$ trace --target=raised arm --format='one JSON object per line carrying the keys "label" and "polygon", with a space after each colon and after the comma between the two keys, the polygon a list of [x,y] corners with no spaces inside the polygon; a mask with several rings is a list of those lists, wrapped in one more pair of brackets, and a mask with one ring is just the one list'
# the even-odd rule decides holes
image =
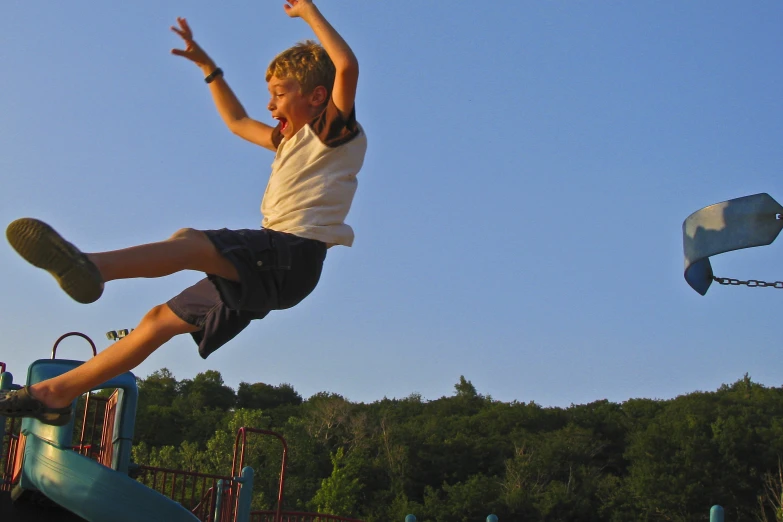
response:
{"label": "raised arm", "polygon": [[334,64],[336,69],[335,81],[332,92],[332,98],[337,108],[344,115],[348,115],[353,110],[358,80],[359,70],[358,60],[349,46],[339,34],[324,17],[311,0],[286,0],[285,11],[291,17],[300,17],[309,25]]}
{"label": "raised arm", "polygon": [[[221,74],[217,74],[209,84],[210,91],[219,114],[229,129],[235,134],[246,140],[271,150],[277,150],[272,141],[272,127],[248,117],[247,113]],[[196,64],[202,71],[206,77],[216,72],[217,66],[207,54],[193,39],[193,34],[185,18],[177,18],[179,27],[172,26],[171,29],[181,37],[185,43],[185,49],[172,49],[171,53],[185,58]]]}

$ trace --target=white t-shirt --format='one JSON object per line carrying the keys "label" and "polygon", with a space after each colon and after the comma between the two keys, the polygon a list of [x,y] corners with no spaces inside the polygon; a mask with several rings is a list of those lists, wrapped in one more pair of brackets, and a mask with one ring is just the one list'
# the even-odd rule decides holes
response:
{"label": "white t-shirt", "polygon": [[354,233],[351,227],[345,223],[357,186],[357,175],[363,163],[367,145],[366,135],[360,125],[355,120],[355,108],[348,117],[343,117],[330,99],[323,111],[294,135],[290,140],[283,137],[278,126],[273,130],[273,142],[277,147],[275,158],[271,166],[272,170],[261,205],[263,217],[262,227],[324,242],[329,246],[338,245],[352,246]]}

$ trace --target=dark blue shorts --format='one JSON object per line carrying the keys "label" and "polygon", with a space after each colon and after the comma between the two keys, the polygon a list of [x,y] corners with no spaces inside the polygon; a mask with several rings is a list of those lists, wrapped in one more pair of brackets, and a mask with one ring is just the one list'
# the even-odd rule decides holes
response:
{"label": "dark blue shorts", "polygon": [[203,329],[192,334],[201,355],[204,359],[247,327],[251,320],[264,318],[270,311],[291,308],[309,295],[318,283],[326,253],[326,245],[322,242],[267,229],[243,230],[232,230],[223,229],[203,231],[218,249],[235,267],[239,275],[240,283],[209,274],[205,278],[168,301],[167,305],[175,314],[186,322]]}

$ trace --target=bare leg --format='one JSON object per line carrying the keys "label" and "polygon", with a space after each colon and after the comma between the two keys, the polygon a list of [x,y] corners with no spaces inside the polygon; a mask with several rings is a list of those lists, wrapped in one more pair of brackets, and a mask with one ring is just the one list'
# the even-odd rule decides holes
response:
{"label": "bare leg", "polygon": [[80,366],[62,375],[30,386],[31,394],[50,408],[66,407],[76,398],[112,378],[136,367],[159,347],[176,335],[198,331],[199,328],[187,323],[174,314],[166,304],[155,307],[146,314],[135,330]]}
{"label": "bare leg", "polygon": [[143,277],[148,278],[162,277],[183,270],[194,270],[216,275],[234,281],[239,281],[238,273],[233,265],[225,258],[220,253],[203,232],[192,229],[178,230],[169,240],[137,246],[115,251],[87,254],[89,259],[98,267],[104,282],[112,280]]}

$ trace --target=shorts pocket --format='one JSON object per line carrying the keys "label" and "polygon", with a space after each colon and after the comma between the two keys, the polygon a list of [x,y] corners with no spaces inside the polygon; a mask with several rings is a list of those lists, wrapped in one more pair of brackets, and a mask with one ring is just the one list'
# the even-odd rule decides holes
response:
{"label": "shorts pocket", "polygon": [[251,249],[253,260],[254,269],[258,271],[283,270],[291,270],[291,256],[289,246],[284,237],[269,233],[267,236],[267,243],[266,248]]}

